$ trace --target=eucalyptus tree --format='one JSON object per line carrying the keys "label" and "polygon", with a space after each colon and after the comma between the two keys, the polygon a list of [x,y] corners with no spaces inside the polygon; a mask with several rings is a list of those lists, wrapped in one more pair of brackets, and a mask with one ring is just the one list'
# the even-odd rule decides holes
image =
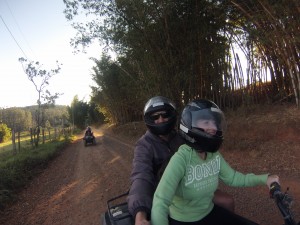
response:
{"label": "eucalyptus tree", "polygon": [[73,99],[71,104],[72,105],[67,108],[69,114],[69,118],[72,118],[72,121],[73,125],[81,129],[84,129],[88,124],[89,115],[88,117],[89,108],[89,104],[81,100],[79,100],[77,94]]}
{"label": "eucalyptus tree", "polygon": [[36,62],[28,60],[22,57],[23,58],[18,58],[21,63],[23,67],[23,69],[29,80],[34,86],[38,94],[37,104],[38,106],[35,117],[36,124],[36,128],[35,130],[37,138],[35,141],[35,145],[38,146],[39,142],[40,132],[40,128],[42,124],[44,119],[42,109],[42,107],[48,105],[52,104],[54,105],[55,104],[55,100],[61,95],[60,93],[56,93],[52,95],[47,89],[44,89],[49,85],[49,81],[52,77],[60,72],[61,66],[62,65],[57,62],[56,63],[56,68],[54,69],[49,70],[43,69],[43,65],[41,64],[37,61]]}
{"label": "eucalyptus tree", "polygon": [[138,95],[140,95],[137,89],[137,86],[133,84],[132,79],[131,79],[134,75],[133,73],[129,74],[123,69],[127,66],[123,64],[111,60],[109,56],[103,56],[100,60],[94,59],[95,64],[92,75],[94,82],[101,88],[93,87],[92,97],[92,102],[97,103],[99,106],[100,112],[105,115],[106,121],[113,123],[122,124],[126,122],[131,121],[135,118],[137,119],[141,119],[140,106],[139,108]]}
{"label": "eucalyptus tree", "polygon": [[2,122],[6,124],[10,129],[14,130],[14,132],[19,132],[27,130],[32,126],[32,116],[30,111],[21,108],[13,107],[11,108],[3,109],[2,114]]}
{"label": "eucalyptus tree", "polygon": [[[47,120],[51,127],[63,126],[63,127],[71,123],[71,120],[68,113],[67,106],[64,106],[56,105],[52,107],[48,107],[44,110],[45,120],[46,122]],[[42,125],[45,126],[45,124]]]}
{"label": "eucalyptus tree", "polygon": [[103,114],[101,113],[100,108],[96,103],[91,101],[89,104],[89,110],[88,114],[92,124],[98,126],[99,126],[105,123],[105,118]]}

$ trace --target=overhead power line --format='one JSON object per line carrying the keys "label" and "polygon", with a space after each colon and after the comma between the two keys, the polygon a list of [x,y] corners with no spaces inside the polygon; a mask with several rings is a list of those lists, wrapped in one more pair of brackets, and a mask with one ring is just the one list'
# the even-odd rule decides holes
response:
{"label": "overhead power line", "polygon": [[6,24],[4,20],[0,14],[0,17],[3,23],[13,39],[19,48],[22,52],[26,59],[29,58],[27,56],[19,44],[10,30]]}
{"label": "overhead power line", "polygon": [[34,53],[30,45],[29,44],[29,43],[26,38],[19,25],[9,5],[7,1],[5,0],[6,5],[16,25],[19,31],[22,36],[28,47],[31,51],[33,53],[34,55]]}

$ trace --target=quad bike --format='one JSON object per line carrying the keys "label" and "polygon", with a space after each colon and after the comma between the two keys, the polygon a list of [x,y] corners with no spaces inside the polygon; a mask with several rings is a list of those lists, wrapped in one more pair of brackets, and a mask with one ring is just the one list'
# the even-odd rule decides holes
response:
{"label": "quad bike", "polygon": [[107,210],[101,217],[101,224],[104,225],[134,225],[134,220],[130,213],[129,213],[126,200],[126,196],[127,196],[129,192],[125,192],[127,193],[122,194],[111,199],[107,201]]}
{"label": "quad bike", "polygon": [[96,144],[96,140],[94,136],[92,135],[87,135],[83,138],[84,144],[85,146],[90,145],[95,145]]}
{"label": "quad bike", "polygon": [[[126,197],[129,192],[126,192],[107,201],[107,210],[101,217],[101,225],[134,225],[134,220],[128,210],[127,206]],[[292,196],[288,195],[287,191],[283,193],[279,184],[275,182],[270,185],[270,196],[275,202],[281,213],[283,217],[284,223],[283,225],[300,225],[300,222],[296,223],[293,214],[291,210]]]}

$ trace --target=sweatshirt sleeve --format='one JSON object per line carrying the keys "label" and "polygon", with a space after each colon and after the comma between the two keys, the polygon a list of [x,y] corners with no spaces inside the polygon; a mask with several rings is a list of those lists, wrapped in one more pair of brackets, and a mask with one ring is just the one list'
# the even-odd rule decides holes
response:
{"label": "sweatshirt sleeve", "polygon": [[153,195],[155,188],[155,181],[153,169],[152,164],[152,152],[148,150],[149,148],[142,143],[138,143],[134,151],[133,169],[131,175],[131,185],[127,199],[129,211],[134,218],[137,212],[142,211],[146,212],[150,218],[150,212],[152,205],[152,201]]}
{"label": "sweatshirt sleeve", "polygon": [[163,174],[163,175],[155,192],[153,202],[151,214],[151,225],[168,225],[169,206],[171,205],[172,200],[177,188],[180,181],[184,175],[185,169],[185,161],[183,157],[177,152],[172,157]]}
{"label": "sweatshirt sleeve", "polygon": [[220,154],[221,159],[220,172],[219,176],[221,180],[226,184],[230,186],[241,187],[248,187],[253,186],[262,185],[266,184],[268,176],[268,174],[257,175],[252,173],[244,174],[237,171],[230,167],[230,166]]}

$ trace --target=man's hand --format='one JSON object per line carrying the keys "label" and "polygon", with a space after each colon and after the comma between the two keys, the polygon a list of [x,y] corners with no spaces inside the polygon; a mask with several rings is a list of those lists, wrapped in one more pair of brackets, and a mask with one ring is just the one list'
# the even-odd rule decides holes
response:
{"label": "man's hand", "polygon": [[150,221],[147,220],[147,216],[146,212],[143,212],[141,211],[137,213],[135,217],[135,225],[151,225]]}
{"label": "man's hand", "polygon": [[278,182],[276,183],[280,184],[279,180],[279,176],[277,175],[269,175],[267,181],[267,185],[270,189],[270,185],[274,182]]}

